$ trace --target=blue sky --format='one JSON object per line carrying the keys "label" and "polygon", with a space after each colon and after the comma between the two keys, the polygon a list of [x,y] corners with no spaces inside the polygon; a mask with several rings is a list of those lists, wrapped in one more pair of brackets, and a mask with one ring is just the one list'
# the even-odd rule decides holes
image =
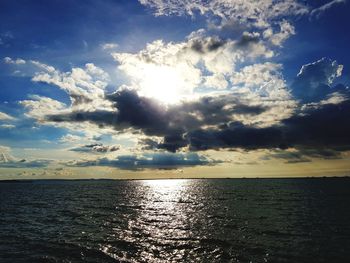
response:
{"label": "blue sky", "polygon": [[[3,164],[6,174],[12,173],[10,168],[31,169],[30,163],[44,160],[42,169],[77,167],[84,170],[92,164],[103,169],[107,167],[124,170],[129,167],[120,160],[130,160],[130,170],[179,169],[194,167],[225,167],[226,174],[243,164],[253,171],[276,164],[296,174],[302,165],[334,166],[334,170],[344,174],[350,170],[344,164],[347,160],[350,143],[348,121],[350,73],[349,36],[348,32],[350,4],[346,0],[322,1],[277,0],[261,1],[236,1],[214,0],[209,3],[201,0],[189,1],[155,0],[95,1],[0,1],[0,150],[13,159],[12,163]],[[329,124],[334,124],[334,129],[328,132]]]}

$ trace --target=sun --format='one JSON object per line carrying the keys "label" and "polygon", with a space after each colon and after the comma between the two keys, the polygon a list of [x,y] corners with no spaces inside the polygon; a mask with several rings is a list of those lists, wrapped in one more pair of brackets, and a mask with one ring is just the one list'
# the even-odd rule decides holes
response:
{"label": "sun", "polygon": [[191,83],[191,79],[186,74],[180,64],[176,67],[172,66],[162,65],[146,64],[140,73],[141,76],[138,83],[140,95],[152,98],[157,100],[165,104],[175,104],[192,96],[194,87],[193,83]]}

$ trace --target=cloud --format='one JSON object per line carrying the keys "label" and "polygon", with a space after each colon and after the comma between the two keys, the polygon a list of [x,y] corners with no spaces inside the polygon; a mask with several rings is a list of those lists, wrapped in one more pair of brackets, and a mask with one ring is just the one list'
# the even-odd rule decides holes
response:
{"label": "cloud", "polygon": [[0,168],[43,168],[48,166],[53,163],[53,160],[49,160],[41,159],[28,161],[23,159],[15,162],[7,162],[1,163],[0,161]]}
{"label": "cloud", "polygon": [[2,124],[1,123],[0,128],[7,129],[12,129],[16,127],[15,125],[9,124]]}
{"label": "cloud", "polygon": [[81,140],[81,137],[76,135],[71,134],[67,134],[65,135],[60,138],[60,142],[65,143],[71,143]]}
{"label": "cloud", "polygon": [[77,111],[60,114],[56,114],[46,115],[46,121],[53,122],[91,122],[101,126],[111,126],[118,131],[123,131],[131,128],[135,130],[141,130],[145,135],[152,136],[166,136],[183,134],[192,130],[213,126],[221,125],[231,121],[240,120],[247,124],[254,125],[262,125],[266,116],[255,120],[256,116],[263,114],[269,111],[272,116],[265,121],[272,122],[278,122],[283,114],[274,113],[271,109],[275,106],[269,102],[265,102],[254,97],[250,100],[249,98],[245,98],[245,94],[234,93],[218,96],[206,96],[194,101],[183,102],[183,103],[166,107],[156,100],[138,95],[136,91],[131,89],[121,89],[121,90],[106,97],[116,106],[115,111]]}
{"label": "cloud", "polygon": [[39,121],[43,121],[46,115],[55,114],[55,113],[59,113],[66,109],[67,105],[59,101],[46,97],[44,97],[36,95],[32,95],[30,100],[25,100],[18,102],[23,106],[29,111],[24,115],[36,119]]}
{"label": "cloud", "polygon": [[298,163],[311,162],[311,160],[305,156],[299,151],[295,150],[292,151],[288,150],[280,150],[276,152],[278,153],[271,153],[263,158],[266,160],[268,160],[272,158],[281,159],[287,161],[285,162],[291,164]]}
{"label": "cloud", "polygon": [[14,157],[10,154],[11,149],[10,147],[2,146],[0,144],[0,168],[40,168],[45,167],[52,163],[52,160],[46,160],[42,159],[32,160],[18,159]]}
{"label": "cloud", "polygon": [[156,169],[176,169],[184,167],[189,167],[201,165],[212,165],[220,163],[219,161],[212,160],[204,156],[201,156],[196,153],[146,153],[139,155],[123,155],[119,156],[114,159],[102,158],[96,160],[88,161],[77,161],[66,164],[69,166],[76,166],[80,167],[95,166],[101,166],[116,167],[120,169],[131,170]]}
{"label": "cloud", "polygon": [[257,149],[271,149],[278,148],[282,149],[292,147],[299,149],[331,149],[337,151],[344,151],[350,149],[350,127],[347,120],[350,113],[350,101],[348,100],[338,104],[328,104],[316,109],[308,109],[281,121],[281,124],[263,128],[248,126],[241,123],[231,123],[225,126],[208,129],[201,129],[187,133],[185,139],[188,143],[189,149],[193,151],[212,149],[239,148],[248,150]]}
{"label": "cloud", "polygon": [[121,146],[117,145],[111,145],[111,146],[100,144],[102,143],[95,143],[93,144],[89,144],[77,147],[70,149],[70,151],[80,152],[91,153],[101,153],[114,152],[119,150]]}
{"label": "cloud", "polygon": [[338,64],[337,61],[325,58],[323,58],[315,62],[304,65],[302,67],[291,87],[292,92],[294,96],[300,100],[305,103],[318,101],[324,98],[333,91],[338,91],[335,89],[331,89],[331,86],[336,78],[341,76],[343,68],[343,65]]}
{"label": "cloud", "polygon": [[20,58],[14,59],[13,59],[9,57],[5,57],[3,60],[6,64],[10,64],[21,65],[26,64],[26,61]]}
{"label": "cloud", "polygon": [[206,1],[202,0],[186,1],[164,0],[139,0],[140,3],[151,8],[156,16],[167,15],[186,15],[195,16],[195,13],[199,13],[203,15],[213,16],[221,19],[223,24],[228,21],[237,21],[243,24],[249,24],[256,27],[266,27],[273,21],[282,17],[301,15],[308,13],[308,7],[300,1],[294,0],[274,0],[268,1],[264,0],[250,1],[236,1],[218,0]]}
{"label": "cloud", "polygon": [[114,49],[118,48],[118,44],[114,43],[103,43],[105,44],[101,44],[101,48],[104,50],[107,50]]}
{"label": "cloud", "polygon": [[315,149],[305,148],[298,149],[290,148],[292,149],[282,150],[277,150],[273,151],[263,158],[268,160],[272,158],[281,159],[286,160],[286,163],[292,163],[311,162],[312,158],[325,159],[337,159],[341,158],[341,153],[332,149],[323,148],[319,148]]}
{"label": "cloud", "polygon": [[299,114],[295,115],[288,119],[284,120],[283,124],[287,127],[286,132],[286,138],[287,144],[294,145],[298,145],[311,148],[322,148],[326,147],[330,149],[341,150],[349,149],[350,143],[349,133],[350,131],[350,126],[347,119],[350,113],[350,101],[346,100],[338,104],[326,104],[316,108],[307,109]]}
{"label": "cloud", "polygon": [[146,48],[136,53],[112,53],[113,57],[119,64],[118,68],[120,72],[124,74],[130,82],[127,85],[137,90],[140,95],[155,98],[167,103],[175,103],[183,100],[187,100],[197,96],[198,91],[202,86],[206,86],[209,90],[216,89],[222,90],[229,85],[230,75],[234,73],[237,64],[250,62],[255,59],[260,58],[271,58],[275,53],[267,47],[261,40],[259,33],[244,32],[238,40],[222,39],[216,36],[206,36],[204,31],[192,33],[186,41],[177,43],[168,43],[158,40],[148,44]]}
{"label": "cloud", "polygon": [[9,147],[0,145],[0,163],[6,163],[12,161],[16,160],[15,159],[11,154],[10,156],[10,152],[11,148]]}
{"label": "cloud", "polygon": [[42,63],[38,61],[31,60],[30,62],[37,67],[45,71],[50,73],[54,73],[56,71],[55,68],[49,65]]}
{"label": "cloud", "polygon": [[317,18],[321,15],[326,11],[334,6],[339,4],[343,4],[346,3],[347,0],[333,0],[319,7],[312,10],[310,14],[312,14],[310,15]]}
{"label": "cloud", "polygon": [[63,73],[53,67],[36,61],[32,61],[33,64],[43,71],[36,73],[32,80],[35,82],[41,82],[54,85],[65,91],[70,96],[72,107],[92,108],[101,107],[110,107],[104,104],[104,91],[107,85],[109,78],[108,74],[98,67],[91,63],[87,63],[84,68],[73,68],[71,72],[65,72]]}
{"label": "cloud", "polygon": [[[113,53],[114,58],[120,63],[119,69],[128,74],[134,83],[129,87],[123,86],[111,94],[106,94],[103,87],[96,84],[92,76],[96,75],[103,78],[104,72],[92,64],[86,64],[85,69],[73,68],[71,72],[62,73],[57,70],[35,74],[34,81],[42,79],[63,89],[71,96],[72,102],[70,106],[48,98],[36,96],[21,102],[28,110],[27,115],[47,124],[60,125],[94,125],[95,129],[111,128],[118,133],[134,133],[140,135],[139,145],[144,150],[165,150],[169,152],[232,149],[254,150],[259,149],[323,149],[327,147],[335,151],[349,150],[349,136],[350,128],[345,124],[350,113],[348,91],[344,86],[331,87],[335,79],[340,76],[343,67],[335,61],[325,58],[303,66],[289,90],[281,73],[282,65],[270,62],[249,64],[234,71],[235,62],[241,59],[248,62],[242,54],[252,51],[250,46],[259,43],[259,34],[250,33],[244,34],[240,40],[225,40],[215,37],[206,37],[204,32],[198,32],[188,37],[187,41],[175,44],[156,41],[137,53]],[[142,85],[148,85],[159,93],[162,88],[166,94],[174,84],[171,78],[158,78],[160,68],[172,73],[184,70],[188,83],[183,83],[187,95],[196,91],[200,83],[215,86],[217,92],[202,93],[176,103],[164,104],[159,98],[151,96]],[[72,151],[87,152],[109,152],[109,147],[97,143],[73,148]],[[147,72],[154,75],[150,76],[155,82],[147,83]],[[231,54],[225,66],[225,60],[226,54]],[[197,65],[200,61],[206,70]],[[182,68],[176,68],[183,63],[187,64]],[[296,101],[293,96],[299,100],[301,104]],[[181,74],[179,78],[183,81]]]}
{"label": "cloud", "polygon": [[[142,133],[146,136],[157,137],[162,139],[156,143],[156,148],[173,152],[191,145],[185,137],[201,130],[219,129],[232,123],[239,123],[252,128],[261,127],[268,127],[275,124],[280,124],[281,120],[288,118],[293,114],[296,104],[293,100],[280,73],[281,65],[272,63],[263,63],[243,67],[239,72],[232,72],[230,77],[223,77],[233,87],[222,94],[210,93],[174,104],[164,105],[161,101],[145,96],[136,88],[121,87],[117,92],[108,95],[104,94],[101,98],[103,105],[112,105],[108,108],[100,107],[97,103],[95,108],[87,107],[69,107],[57,101],[37,96],[29,100],[20,102],[29,110],[27,116],[35,118],[41,122],[53,125],[65,125],[94,124],[96,128],[112,127],[116,132],[124,132],[129,131]],[[209,39],[200,39],[201,46],[200,51],[190,51],[197,53],[205,52],[209,53],[216,52],[226,44],[220,43],[221,47],[209,48]],[[164,58],[148,52],[137,53],[137,60],[151,61]],[[183,51],[192,50],[192,46],[189,42],[179,48],[175,48],[176,57]],[[229,145],[224,147],[235,147],[235,145]],[[163,88],[167,89],[167,81]],[[126,54],[126,60],[131,58]],[[217,148],[215,142],[212,147]],[[169,47],[164,50],[170,51]],[[154,47],[157,51],[159,47]]]}
{"label": "cloud", "polygon": [[282,47],[282,45],[290,36],[295,35],[295,30],[294,26],[289,23],[288,21],[284,20],[283,21],[279,23],[280,31],[276,33],[274,33],[272,28],[271,27],[267,29],[263,32],[263,37],[269,40],[273,45]]}
{"label": "cloud", "polygon": [[237,122],[227,124],[220,127],[209,129],[200,129],[187,134],[187,138],[190,150],[195,151],[199,151],[211,149],[215,149],[217,150],[227,148],[240,148],[248,150],[262,149],[280,148],[284,148],[282,137],[282,133],[280,129],[276,127],[259,128],[247,126]]}
{"label": "cloud", "polygon": [[1,112],[0,113],[0,121],[3,121],[14,120],[15,118],[5,113]]}

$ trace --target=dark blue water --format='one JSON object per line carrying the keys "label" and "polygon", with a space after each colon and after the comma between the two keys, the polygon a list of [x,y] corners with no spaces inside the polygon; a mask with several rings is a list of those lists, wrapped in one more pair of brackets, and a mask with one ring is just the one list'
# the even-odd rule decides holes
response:
{"label": "dark blue water", "polygon": [[0,183],[0,262],[328,262],[350,262],[350,179],[246,179],[224,180],[114,181],[34,181],[30,183]]}

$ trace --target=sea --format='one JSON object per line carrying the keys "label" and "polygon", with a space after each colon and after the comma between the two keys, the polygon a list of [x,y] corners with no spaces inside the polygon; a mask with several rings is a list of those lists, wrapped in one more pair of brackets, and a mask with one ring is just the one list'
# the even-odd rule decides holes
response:
{"label": "sea", "polygon": [[6,181],[0,182],[0,262],[164,262],[305,262],[345,263],[350,262],[350,178],[309,178],[307,179],[201,179],[167,180],[58,180]]}

